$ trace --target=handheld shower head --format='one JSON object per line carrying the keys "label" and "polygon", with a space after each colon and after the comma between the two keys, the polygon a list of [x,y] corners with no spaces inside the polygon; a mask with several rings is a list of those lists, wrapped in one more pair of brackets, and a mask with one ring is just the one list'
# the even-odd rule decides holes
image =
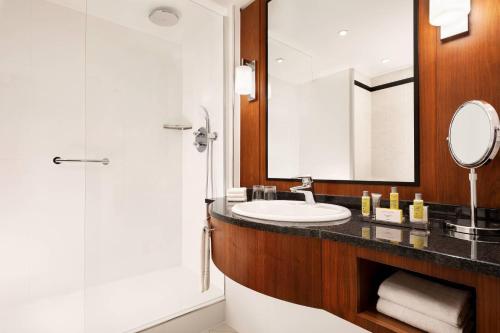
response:
{"label": "handheld shower head", "polygon": [[205,106],[201,105],[200,106],[201,110],[201,114],[202,116],[205,120],[207,131],[210,132],[210,116],[208,111]]}

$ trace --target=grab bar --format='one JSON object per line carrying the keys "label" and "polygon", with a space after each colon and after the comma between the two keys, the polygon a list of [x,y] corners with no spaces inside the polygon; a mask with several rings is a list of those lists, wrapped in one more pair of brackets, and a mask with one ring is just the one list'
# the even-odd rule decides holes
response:
{"label": "grab bar", "polygon": [[107,165],[111,162],[110,161],[108,158],[100,159],[102,160],[86,159],[63,159],[60,157],[54,157],[53,159],[53,163],[58,165],[62,163],[69,162],[91,163],[102,163],[103,165]]}

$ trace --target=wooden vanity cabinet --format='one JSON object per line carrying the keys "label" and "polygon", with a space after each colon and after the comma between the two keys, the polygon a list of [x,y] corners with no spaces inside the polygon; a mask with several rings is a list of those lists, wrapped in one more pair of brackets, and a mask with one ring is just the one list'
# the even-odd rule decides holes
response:
{"label": "wooden vanity cabinet", "polygon": [[293,236],[245,228],[222,222],[212,218],[212,226],[215,230],[212,234],[212,256],[215,264],[224,274],[233,280],[251,289],[276,298],[294,303],[317,308],[322,308],[321,261],[321,239]]}
{"label": "wooden vanity cabinet", "polygon": [[420,274],[454,286],[470,289],[474,294],[476,333],[500,332],[500,279],[496,277],[448,267],[431,262],[391,254],[391,253],[330,240],[270,232],[230,224],[212,217],[211,223],[214,230],[212,236],[212,254],[214,263],[223,273],[236,282],[256,291],[272,297],[298,304],[322,309],[347,320],[372,332],[379,333],[397,332],[402,333],[413,333],[422,331],[379,313],[375,309],[378,287],[385,277],[400,269]]}

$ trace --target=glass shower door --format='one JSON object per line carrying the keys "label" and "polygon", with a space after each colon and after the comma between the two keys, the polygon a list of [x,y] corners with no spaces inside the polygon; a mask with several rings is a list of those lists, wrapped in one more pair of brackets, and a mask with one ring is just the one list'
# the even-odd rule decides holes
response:
{"label": "glass shower door", "polygon": [[[201,293],[199,270],[201,231],[204,214],[204,169],[194,170],[195,176],[186,173],[186,153],[193,154],[203,167],[205,155],[199,154],[192,145],[192,131],[165,130],[163,124],[189,122],[196,126],[205,122],[198,114],[201,101],[195,101],[193,117],[185,115],[186,95],[186,83],[192,90],[195,76],[186,77],[186,67],[190,70],[203,66],[213,69],[218,63],[206,64],[222,53],[222,18],[191,1],[181,0],[168,1],[170,8],[175,11],[180,19],[177,25],[169,27],[154,25],[149,18],[152,8],[147,1],[87,0],[86,65],[86,144],[88,156],[110,159],[108,165],[86,164],[85,273],[85,319],[86,333],[110,333],[135,332],[223,298],[222,277],[214,272],[215,279],[219,278],[219,287],[214,285],[208,293]],[[195,41],[186,42],[186,36],[193,37],[195,23],[204,28],[203,34],[220,32],[220,48],[207,55],[208,61],[193,63],[191,59],[205,48],[218,47],[217,43],[205,41],[200,50],[195,49]],[[188,220],[196,226],[190,229],[183,219],[185,215],[183,196],[188,190],[185,179],[192,181],[199,178],[193,188],[196,196],[186,210],[195,218]],[[210,86],[215,96],[222,85],[222,80],[211,75]],[[191,57],[186,64],[186,51]],[[222,77],[222,57],[220,57],[220,68]]]}
{"label": "glass shower door", "polygon": [[85,0],[62,1],[26,0],[0,0],[0,268],[0,332],[19,333],[83,333],[84,313],[84,197],[85,177],[83,163],[55,164],[52,158],[85,158],[84,102],[85,72]]}
{"label": "glass shower door", "polygon": [[161,306],[165,296],[164,286],[169,282],[169,268],[180,264],[181,228],[180,194],[181,190],[181,136],[177,133],[166,133],[161,126],[168,114],[181,112],[180,88],[181,84],[180,47],[139,30],[126,20],[129,8],[120,1],[108,1],[108,9],[98,0],[88,0],[89,15],[87,26],[87,99],[86,105],[87,147],[89,154],[110,158],[110,164],[104,167],[87,165],[86,210],[86,326],[88,333],[106,333],[134,331],[155,319],[162,318],[167,310]]}

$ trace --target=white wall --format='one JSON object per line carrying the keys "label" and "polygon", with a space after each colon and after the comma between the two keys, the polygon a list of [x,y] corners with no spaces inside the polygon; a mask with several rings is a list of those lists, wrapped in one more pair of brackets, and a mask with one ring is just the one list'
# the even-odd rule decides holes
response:
{"label": "white wall", "polygon": [[271,95],[268,101],[268,128],[270,129],[268,133],[268,173],[271,178],[293,178],[299,176],[300,170],[300,145],[301,133],[300,120],[301,86],[296,84],[287,82],[276,77],[270,76],[269,80]]}
{"label": "white wall", "polygon": [[87,26],[87,83],[86,122],[87,156],[91,158],[108,157],[111,161],[109,166],[87,165],[86,188],[86,281],[88,285],[99,284],[181,264],[181,213],[182,161],[181,134],[161,128],[167,119],[180,118],[182,110],[182,79],[181,46],[89,15]]}
{"label": "white wall", "polygon": [[[397,86],[372,92],[372,175],[374,179],[382,180],[401,181],[414,181],[414,83],[408,83],[406,84]],[[378,85],[414,76],[412,68],[394,72],[378,77],[372,79],[372,85]]]}
{"label": "white wall", "polygon": [[[354,179],[361,180],[370,180],[372,176],[372,133],[372,93],[366,89],[353,85],[353,127],[354,133],[353,137],[354,151]],[[356,80],[368,86],[372,85],[371,80],[355,70],[355,80]]]}
{"label": "white wall", "polygon": [[368,331],[329,313],[323,310],[315,309],[279,300],[256,292],[240,285],[226,277],[226,323],[240,333],[323,333],[327,332],[356,333],[364,333]]}
{"label": "white wall", "polygon": [[317,79],[305,84],[301,87],[303,91],[303,98],[300,108],[300,174],[311,174],[315,179],[351,179],[352,175],[350,131],[351,131],[350,121],[351,77],[351,70],[346,70],[328,76]]}
{"label": "white wall", "polygon": [[372,97],[371,92],[357,86],[354,86],[354,103],[353,107],[354,119],[354,179],[359,180],[371,180],[372,176]]}
{"label": "white wall", "polygon": [[351,179],[352,169],[350,146],[351,124],[350,104],[351,94],[350,86],[351,78],[351,71],[347,70],[300,84],[288,82],[272,76],[270,80],[272,93],[269,102],[269,175],[276,178],[293,178],[299,175],[309,174],[318,179]]}

